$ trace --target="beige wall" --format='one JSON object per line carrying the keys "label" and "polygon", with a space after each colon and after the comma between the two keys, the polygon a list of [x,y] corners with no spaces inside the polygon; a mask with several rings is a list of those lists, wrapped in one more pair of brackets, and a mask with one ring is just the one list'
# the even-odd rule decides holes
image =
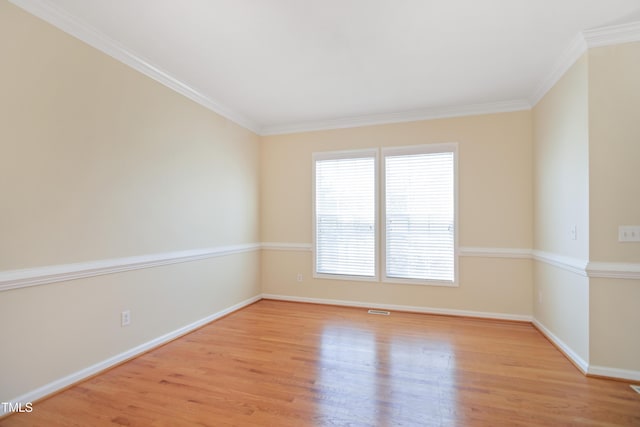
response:
{"label": "beige wall", "polygon": [[[589,163],[588,84],[588,58],[586,53],[575,63],[533,109],[534,163],[534,249],[581,259],[589,259]],[[577,240],[572,240],[570,230],[574,224],[577,228]]]}
{"label": "beige wall", "polygon": [[[531,112],[519,112],[274,136],[260,138],[5,2],[0,2],[0,87],[0,188],[3,199],[0,211],[0,271],[256,242],[311,243],[311,152],[446,142],[459,142],[459,243],[461,247],[530,248],[584,260],[637,263],[640,258],[640,244],[619,244],[615,237],[618,224],[639,224],[640,206],[637,196],[639,146],[640,70],[638,43],[591,50],[581,58]],[[12,351],[0,351],[0,401],[7,401],[264,292],[280,295],[471,311],[534,316],[580,357],[594,365],[640,371],[640,341],[633,339],[640,317],[634,303],[640,296],[640,282],[631,280],[591,279],[527,259],[460,257],[460,287],[454,288],[312,279],[311,252],[267,250],[0,292],[0,317],[4,342]],[[132,326],[120,328],[119,313],[131,309]],[[578,240],[570,240],[569,228],[577,225]]]}
{"label": "beige wall", "polygon": [[[611,368],[635,372],[636,381],[640,371],[640,342],[639,335],[640,315],[637,304],[640,300],[640,280],[591,278],[590,286],[590,361],[593,366]],[[623,374],[622,377],[630,378],[630,375]]]}
{"label": "beige wall", "polygon": [[[450,142],[459,142],[459,244],[464,247],[509,248],[530,248],[532,244],[531,121],[530,111],[375,126],[264,137],[262,141],[261,225],[262,241],[269,242],[310,244],[312,240],[312,152]],[[531,264],[529,260],[462,257],[460,261],[460,286],[456,288],[325,280],[312,280],[312,252],[278,251],[263,251],[262,292],[293,296],[369,302],[525,315],[531,314]],[[303,273],[303,283],[296,283],[296,273]]]}
{"label": "beige wall", "polygon": [[[589,148],[588,107],[588,56],[586,53],[575,63],[533,109],[534,250],[587,261],[589,253],[589,187],[588,170]],[[533,309],[536,320],[563,342],[585,362],[589,362],[589,279],[585,276],[553,266],[537,262],[534,271],[534,288]],[[570,229],[574,224],[577,228],[577,240],[571,238]]]}
{"label": "beige wall", "polygon": [[[0,271],[248,243],[259,242],[259,137],[5,2],[0,2],[0,94],[0,187],[3,201],[0,216]],[[5,401],[259,294],[259,252],[255,252],[22,289],[0,292],[0,322],[3,326],[3,349],[0,354],[0,401]],[[120,328],[120,311],[131,309],[132,326]]]}
{"label": "beige wall", "polygon": [[593,49],[589,50],[589,123],[590,177],[591,259],[600,262],[640,262],[640,243],[618,243],[618,225],[640,225],[640,42]]}
{"label": "beige wall", "polygon": [[[618,225],[640,225],[640,200],[637,196],[639,183],[640,135],[640,42],[591,49],[580,58],[533,109],[534,149],[534,249],[596,263],[640,263],[640,244],[617,242]],[[538,263],[534,269],[534,317],[588,364],[598,374],[624,377],[637,376],[640,371],[640,340],[636,339],[640,316],[637,305],[640,295],[640,280],[588,277],[551,266]],[[569,240],[567,230],[571,224],[578,224],[578,240]]]}
{"label": "beige wall", "polygon": [[[629,43],[594,49],[589,51],[590,180],[591,260],[599,262],[627,262],[640,263],[640,243],[621,243],[617,241],[619,225],[640,225],[640,43]],[[640,372],[640,341],[637,330],[640,323],[640,280],[601,279],[591,279],[591,363],[597,366],[608,366]]]}

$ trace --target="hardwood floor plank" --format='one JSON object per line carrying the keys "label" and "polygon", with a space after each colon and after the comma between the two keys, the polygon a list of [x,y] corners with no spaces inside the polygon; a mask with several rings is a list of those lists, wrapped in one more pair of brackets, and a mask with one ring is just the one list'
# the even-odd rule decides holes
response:
{"label": "hardwood floor plank", "polygon": [[388,316],[368,315],[364,309],[263,300],[43,401],[35,403],[33,413],[15,414],[0,420],[0,426],[289,426],[524,426],[555,425],[640,426],[640,396],[624,382],[585,377],[530,324],[395,312]]}

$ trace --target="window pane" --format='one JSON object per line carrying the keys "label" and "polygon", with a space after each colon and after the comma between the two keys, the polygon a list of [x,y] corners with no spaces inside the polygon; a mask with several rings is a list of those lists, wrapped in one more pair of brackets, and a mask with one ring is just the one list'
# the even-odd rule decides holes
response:
{"label": "window pane", "polygon": [[372,156],[363,158],[345,158],[316,161],[316,255],[316,269],[317,273],[375,277],[375,160]]}
{"label": "window pane", "polygon": [[449,152],[385,157],[386,215],[386,276],[396,278],[431,280],[454,281],[454,153]]}

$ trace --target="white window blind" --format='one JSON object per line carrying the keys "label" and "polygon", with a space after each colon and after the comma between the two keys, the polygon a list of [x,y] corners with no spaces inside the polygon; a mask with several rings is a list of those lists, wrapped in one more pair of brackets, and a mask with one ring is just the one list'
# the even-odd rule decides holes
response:
{"label": "white window blind", "polygon": [[454,153],[449,151],[400,155],[395,152],[384,156],[385,180],[385,264],[387,278],[412,279],[431,281],[455,281],[455,230]]}
{"label": "white window blind", "polygon": [[315,158],[315,272],[321,274],[360,276],[371,278],[376,276],[376,155],[360,155],[358,156],[335,155],[339,158]]}

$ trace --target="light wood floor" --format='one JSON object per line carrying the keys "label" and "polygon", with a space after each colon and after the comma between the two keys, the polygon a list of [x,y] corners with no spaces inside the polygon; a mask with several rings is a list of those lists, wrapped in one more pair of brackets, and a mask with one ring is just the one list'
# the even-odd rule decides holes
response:
{"label": "light wood floor", "polygon": [[0,426],[191,426],[450,426],[547,425],[640,426],[640,396],[624,382],[586,378],[530,324],[392,312],[390,316],[371,315],[360,309],[263,300],[164,346],[36,404],[32,413],[16,414],[0,420]]}

